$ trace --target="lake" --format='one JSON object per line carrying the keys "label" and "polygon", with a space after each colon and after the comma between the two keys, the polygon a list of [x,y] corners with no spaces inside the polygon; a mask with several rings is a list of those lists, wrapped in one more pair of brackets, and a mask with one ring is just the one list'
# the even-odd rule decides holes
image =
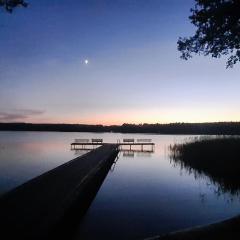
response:
{"label": "lake", "polygon": [[70,144],[75,138],[103,138],[105,142],[115,142],[119,139],[128,138],[151,138],[156,145],[154,153],[146,152],[132,152],[126,151],[120,152],[117,162],[113,165],[89,209],[71,238],[76,240],[81,239],[140,239],[185,228],[206,224],[225,219],[238,214],[240,207],[239,197],[228,193],[223,193],[206,177],[199,177],[175,164],[169,159],[169,145],[183,142],[191,136],[183,135],[156,135],[105,133],[69,133],[47,132],[0,132],[0,195],[40,174],[85,153],[80,151],[71,151]]}

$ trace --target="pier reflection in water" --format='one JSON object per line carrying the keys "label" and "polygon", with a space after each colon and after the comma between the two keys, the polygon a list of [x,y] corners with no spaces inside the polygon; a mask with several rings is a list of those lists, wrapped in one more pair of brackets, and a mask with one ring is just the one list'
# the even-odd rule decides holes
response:
{"label": "pier reflection in water", "polygon": [[196,178],[194,172],[186,172],[178,165],[173,165],[169,158],[168,149],[169,144],[182,143],[190,136],[170,135],[157,135],[106,133],[85,133],[15,132],[0,132],[0,194],[5,192],[22,183],[42,173],[60,165],[76,157],[75,153],[81,155],[95,147],[78,151],[70,151],[69,143],[76,138],[102,138],[107,142],[117,143],[116,139],[131,138],[151,138],[156,145],[153,153],[145,152],[134,152],[134,157],[124,157],[121,151],[119,155],[102,185],[89,209],[79,225],[75,233],[75,239],[143,239],[148,237],[198,225],[206,224],[225,219],[239,214],[240,205],[239,198],[228,193],[215,194],[215,184],[204,178]]}
{"label": "pier reflection in water", "polygon": [[[121,154],[122,152],[123,157],[129,157],[134,158],[135,156],[138,157],[151,157],[151,156],[154,152],[154,150],[146,150],[130,149],[132,150],[126,149],[120,149]],[[92,148],[84,148],[84,147],[76,149],[72,149],[72,151],[76,152],[73,154],[77,155],[81,155],[85,154],[90,151],[96,148],[94,145]]]}
{"label": "pier reflection in water", "polygon": [[[153,142],[152,144],[152,139],[139,139],[135,140],[134,138],[126,138],[122,140],[118,139],[116,141],[120,152],[122,152],[124,158],[125,157],[129,157],[133,158],[136,153],[138,157],[151,157],[151,154],[154,153],[155,148],[155,144]],[[75,151],[75,155],[81,155],[86,153],[96,148],[105,144],[110,144],[104,142],[103,139],[99,138],[94,138],[90,140],[88,139],[75,139],[75,140],[71,145],[71,150]]]}
{"label": "pier reflection in water", "polygon": [[186,136],[151,136],[156,145],[155,149],[151,152],[151,147],[145,147],[144,151],[141,151],[141,147],[134,146],[130,151],[129,146],[123,145],[119,156],[119,160],[113,165],[111,170],[105,180],[92,204],[86,214],[75,234],[74,240],[85,239],[143,239],[152,236],[191,227],[210,223],[221,220],[235,215],[239,210],[239,200],[234,197],[230,203],[228,199],[232,195],[224,194],[219,196],[215,194],[215,186],[205,178],[201,179],[196,179],[194,173],[190,175],[181,170],[178,166],[174,167],[169,157],[168,146],[173,143],[185,141]]}

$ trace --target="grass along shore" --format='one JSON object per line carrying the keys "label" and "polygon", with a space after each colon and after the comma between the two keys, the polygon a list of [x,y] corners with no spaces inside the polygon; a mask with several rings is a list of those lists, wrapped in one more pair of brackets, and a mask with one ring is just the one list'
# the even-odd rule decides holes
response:
{"label": "grass along shore", "polygon": [[[171,160],[182,168],[184,168],[191,173],[199,174],[201,176],[208,176],[214,183],[218,185],[222,192],[229,192],[233,194],[240,194],[240,137],[217,137],[201,137],[195,138],[189,142],[186,142],[182,144],[175,144],[170,146],[170,154]],[[160,236],[151,237],[145,240],[217,240],[240,239],[240,216],[238,216],[216,223],[200,227],[195,227],[191,229],[185,229],[181,231],[174,232]]]}
{"label": "grass along shore", "polygon": [[181,144],[175,144],[170,146],[170,158],[177,164],[184,168],[190,172],[193,172],[199,175],[205,175],[209,177],[215,184],[219,185],[223,192],[229,192],[233,194],[240,193],[240,137],[226,137],[202,137],[194,138],[192,141]]}

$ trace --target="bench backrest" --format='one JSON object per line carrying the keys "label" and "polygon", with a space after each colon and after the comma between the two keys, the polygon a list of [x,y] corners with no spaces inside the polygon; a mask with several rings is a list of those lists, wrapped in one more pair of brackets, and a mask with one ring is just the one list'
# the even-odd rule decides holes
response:
{"label": "bench backrest", "polygon": [[135,139],[123,139],[123,142],[127,143],[132,142],[133,144],[134,140]]}
{"label": "bench backrest", "polygon": [[146,142],[144,143],[149,143],[153,140],[151,139],[137,139],[137,142],[144,142],[142,143]]}
{"label": "bench backrest", "polygon": [[92,139],[92,143],[102,143],[103,141],[103,139]]}
{"label": "bench backrest", "polygon": [[78,143],[88,143],[89,141],[89,139],[75,139],[75,142]]}

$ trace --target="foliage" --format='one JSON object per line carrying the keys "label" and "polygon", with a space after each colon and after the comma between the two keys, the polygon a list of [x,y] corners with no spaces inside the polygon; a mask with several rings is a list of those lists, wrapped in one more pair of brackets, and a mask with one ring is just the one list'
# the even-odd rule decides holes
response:
{"label": "foliage", "polygon": [[194,36],[187,38],[179,38],[178,43],[178,50],[182,53],[181,58],[186,60],[192,57],[192,53],[198,54],[209,55],[215,58],[218,58],[224,55],[228,55],[227,67],[231,67],[240,60],[240,0],[195,0],[196,2],[195,7],[191,11],[192,14],[189,18],[192,24],[194,24],[197,28]]}
{"label": "foliage", "polygon": [[27,3],[23,0],[0,0],[0,7],[6,8],[5,9],[5,10],[11,13],[15,7],[21,6],[26,7],[27,7],[28,3]]}

